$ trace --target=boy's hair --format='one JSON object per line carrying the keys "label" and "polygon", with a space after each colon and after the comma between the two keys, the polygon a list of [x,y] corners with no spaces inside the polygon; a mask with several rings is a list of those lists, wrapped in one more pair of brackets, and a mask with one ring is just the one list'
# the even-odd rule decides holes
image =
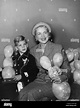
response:
{"label": "boy's hair", "polygon": [[28,43],[26,39],[23,35],[20,35],[16,37],[15,36],[14,43],[16,47],[17,45],[20,41],[25,41],[25,43]]}
{"label": "boy's hair", "polygon": [[[18,35],[20,36],[15,37],[14,42],[15,46],[15,50],[14,51],[16,56],[19,52],[17,48],[16,49],[17,44],[21,41],[25,41],[26,44],[28,44],[27,39],[22,35]],[[29,47],[29,45],[27,49],[27,54],[30,52]]]}

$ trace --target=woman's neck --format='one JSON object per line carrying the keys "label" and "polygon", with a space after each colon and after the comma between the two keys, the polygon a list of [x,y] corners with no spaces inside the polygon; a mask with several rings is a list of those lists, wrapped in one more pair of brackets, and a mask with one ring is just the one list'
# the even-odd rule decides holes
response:
{"label": "woman's neck", "polygon": [[45,48],[47,43],[42,43],[41,46],[42,50],[43,49]]}

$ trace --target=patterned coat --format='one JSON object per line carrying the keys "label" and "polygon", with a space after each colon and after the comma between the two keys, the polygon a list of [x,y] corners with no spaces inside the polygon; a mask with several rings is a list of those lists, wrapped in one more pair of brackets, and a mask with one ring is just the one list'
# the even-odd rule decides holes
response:
{"label": "patterned coat", "polygon": [[63,73],[60,77],[61,81],[63,81],[70,78],[71,69],[69,63],[65,52],[61,45],[53,43],[49,41],[46,46],[43,53],[43,51],[41,51],[41,47],[39,43],[37,46],[36,46],[32,48],[31,49],[31,53],[36,59],[36,63],[38,67],[39,71],[38,76],[37,74],[37,79],[35,80],[42,82],[44,82],[50,80],[50,79],[46,70],[41,67],[40,63],[40,59],[42,56],[46,56],[50,59],[52,67],[53,65],[54,67],[53,61],[52,60],[55,53],[60,52],[63,56],[63,64],[61,66],[62,69],[67,69],[67,73]]}

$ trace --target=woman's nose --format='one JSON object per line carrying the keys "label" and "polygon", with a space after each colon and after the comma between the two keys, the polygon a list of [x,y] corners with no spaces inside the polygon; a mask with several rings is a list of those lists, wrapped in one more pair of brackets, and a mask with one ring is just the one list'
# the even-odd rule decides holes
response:
{"label": "woman's nose", "polygon": [[43,37],[45,37],[45,34],[40,35]]}
{"label": "woman's nose", "polygon": [[21,47],[24,48],[26,46],[24,45]]}

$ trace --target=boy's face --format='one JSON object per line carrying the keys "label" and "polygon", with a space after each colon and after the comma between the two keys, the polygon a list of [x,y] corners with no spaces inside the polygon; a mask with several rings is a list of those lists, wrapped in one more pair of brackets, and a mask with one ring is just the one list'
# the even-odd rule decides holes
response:
{"label": "boy's face", "polygon": [[27,50],[28,44],[24,42],[26,41],[20,41],[17,46],[18,49],[20,53],[25,53]]}
{"label": "boy's face", "polygon": [[37,40],[41,43],[46,43],[47,42],[49,38],[49,34],[46,27],[42,26],[44,27],[40,27],[36,29],[36,40]]}

